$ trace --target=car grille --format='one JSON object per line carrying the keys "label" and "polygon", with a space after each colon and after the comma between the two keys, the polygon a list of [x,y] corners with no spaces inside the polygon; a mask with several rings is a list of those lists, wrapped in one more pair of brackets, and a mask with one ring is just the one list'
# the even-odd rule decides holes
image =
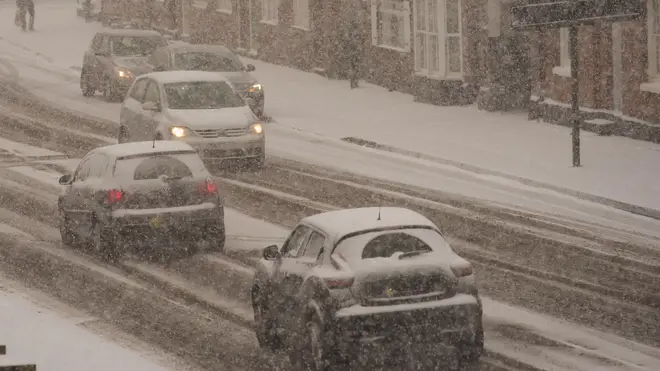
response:
{"label": "car grille", "polygon": [[234,84],[234,86],[237,92],[242,95],[246,95],[249,91],[249,90],[252,85],[253,84]]}
{"label": "car grille", "polygon": [[368,282],[364,284],[363,289],[364,294],[366,300],[373,299],[394,299],[402,297],[410,297],[421,296],[438,293],[432,296],[432,300],[436,300],[454,296],[455,292],[454,286],[444,274],[436,274],[434,275],[420,275],[402,276],[384,279],[372,282]]}
{"label": "car grille", "polygon": [[195,133],[200,136],[206,138],[230,137],[233,137],[245,135],[247,129],[243,128],[233,128],[231,129],[207,129],[195,130]]}

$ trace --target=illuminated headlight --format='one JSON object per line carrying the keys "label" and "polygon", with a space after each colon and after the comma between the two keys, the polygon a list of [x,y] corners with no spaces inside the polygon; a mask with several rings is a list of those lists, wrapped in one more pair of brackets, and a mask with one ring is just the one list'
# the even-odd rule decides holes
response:
{"label": "illuminated headlight", "polygon": [[123,78],[127,78],[132,77],[132,75],[130,71],[125,69],[117,68],[116,71],[118,77]]}
{"label": "illuminated headlight", "polygon": [[258,92],[262,91],[262,85],[258,83],[253,85],[249,88],[249,92],[252,93]]}
{"label": "illuminated headlight", "polygon": [[173,126],[169,128],[171,134],[175,137],[180,138],[190,136],[193,134],[191,130],[185,127],[179,126]]}
{"label": "illuminated headlight", "polygon": [[263,133],[263,129],[261,124],[259,123],[253,123],[250,127],[250,131],[255,134],[261,134]]}

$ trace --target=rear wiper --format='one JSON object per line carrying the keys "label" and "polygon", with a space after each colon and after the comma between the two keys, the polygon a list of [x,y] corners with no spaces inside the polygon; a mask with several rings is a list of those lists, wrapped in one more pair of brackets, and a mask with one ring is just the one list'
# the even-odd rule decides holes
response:
{"label": "rear wiper", "polygon": [[183,179],[183,177],[181,176],[175,177],[171,177],[163,175],[163,176],[159,177],[165,182],[168,182],[175,181]]}
{"label": "rear wiper", "polygon": [[424,254],[429,252],[431,251],[419,250],[418,251],[414,251],[403,253],[398,256],[398,259],[403,259],[412,257]]}

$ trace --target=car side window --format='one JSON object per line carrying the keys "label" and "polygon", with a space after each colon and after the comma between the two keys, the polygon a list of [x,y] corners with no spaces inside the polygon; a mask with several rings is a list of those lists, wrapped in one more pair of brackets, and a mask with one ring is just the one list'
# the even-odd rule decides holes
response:
{"label": "car side window", "polygon": [[150,80],[146,90],[146,93],[144,98],[144,102],[149,102],[160,103],[160,92],[158,86],[158,85],[155,81],[151,80]]}
{"label": "car side window", "polygon": [[148,82],[148,79],[142,79],[135,82],[135,83],[131,90],[129,94],[130,97],[143,104],[146,91],[146,87]]}
{"label": "car side window", "polygon": [[94,159],[94,155],[91,156],[84,159],[83,159],[78,168],[76,171],[75,175],[74,182],[83,182],[89,177],[90,171],[90,162]]}
{"label": "car side window", "polygon": [[308,240],[302,257],[313,259],[317,259],[325,241],[325,237],[321,234],[313,230]]}
{"label": "car side window", "polygon": [[283,246],[282,251],[282,255],[289,257],[296,257],[300,249],[303,245],[307,238],[311,232],[310,228],[304,225],[300,225],[293,231]]}
{"label": "car side window", "polygon": [[102,45],[103,37],[104,36],[100,34],[96,34],[93,39],[91,44],[91,48],[94,52],[99,51]]}
{"label": "car side window", "polygon": [[167,67],[167,54],[168,56],[167,50],[164,49],[160,49],[156,51],[150,56],[148,63],[155,67]]}
{"label": "car side window", "polygon": [[108,162],[108,158],[104,155],[98,155],[94,156],[92,161],[90,161],[90,173],[88,178],[101,178],[106,174],[107,170]]}
{"label": "car side window", "polygon": [[98,51],[102,51],[108,53],[110,52],[110,38],[107,36],[102,36],[101,43],[101,45]]}

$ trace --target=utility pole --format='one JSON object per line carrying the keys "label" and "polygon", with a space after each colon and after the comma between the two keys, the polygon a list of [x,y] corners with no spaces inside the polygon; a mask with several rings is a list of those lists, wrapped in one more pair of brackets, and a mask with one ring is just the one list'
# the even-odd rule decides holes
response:
{"label": "utility pole", "polygon": [[572,132],[572,157],[573,167],[580,167],[580,136],[581,118],[579,108],[579,64],[578,41],[578,25],[571,25],[569,28],[569,48],[571,75],[571,110]]}

